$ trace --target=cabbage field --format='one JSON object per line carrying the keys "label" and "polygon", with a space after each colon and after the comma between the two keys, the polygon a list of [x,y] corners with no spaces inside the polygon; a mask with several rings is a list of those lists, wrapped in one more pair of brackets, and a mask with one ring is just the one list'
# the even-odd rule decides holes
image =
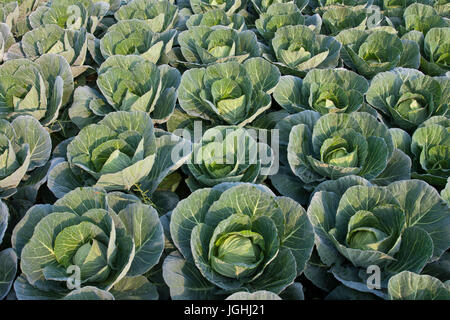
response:
{"label": "cabbage field", "polygon": [[0,300],[431,300],[450,300],[450,17],[450,1],[443,0],[0,0]]}

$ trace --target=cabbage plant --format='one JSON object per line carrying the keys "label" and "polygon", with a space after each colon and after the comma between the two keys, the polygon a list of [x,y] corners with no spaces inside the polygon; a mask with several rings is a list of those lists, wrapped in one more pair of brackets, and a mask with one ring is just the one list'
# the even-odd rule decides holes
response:
{"label": "cabbage plant", "polygon": [[374,11],[372,7],[358,6],[354,7],[346,6],[333,5],[324,7],[324,11],[322,15],[323,25],[323,30],[325,34],[332,35],[337,35],[340,31],[348,29],[355,28],[363,30],[367,28],[367,23],[372,23],[375,25],[379,24],[382,21],[376,21],[370,18]]}
{"label": "cabbage plant", "polygon": [[419,3],[427,5],[432,5],[435,0],[379,0],[380,7],[384,15],[388,17],[392,24],[396,26],[400,26],[403,21],[403,14],[406,9],[411,5],[415,3]]}
{"label": "cabbage plant", "polygon": [[[334,179],[349,175],[358,175],[368,179],[376,179],[385,169],[394,151],[392,139],[388,128],[368,113],[362,112],[348,114],[340,113],[332,113],[322,116],[312,111],[308,114],[301,113],[294,115],[299,123],[290,130],[289,141],[287,151],[288,160],[292,170],[297,176],[307,184],[322,181],[327,178]],[[313,118],[317,122],[310,122]],[[408,166],[407,160],[404,165]]]}
{"label": "cabbage plant", "polygon": [[372,1],[362,0],[309,0],[309,4],[312,8],[319,9],[333,5],[349,6],[353,6],[364,5],[371,2]]}
{"label": "cabbage plant", "polygon": [[[337,280],[346,286],[359,291],[368,292],[387,299],[387,283],[391,277],[403,271],[409,271],[419,273],[428,262],[437,260],[448,248],[450,241],[448,231],[450,220],[450,209],[434,188],[422,181],[416,180],[408,180],[395,182],[385,187],[379,187],[360,177],[351,176],[324,182],[316,188],[307,212],[316,236],[316,247],[321,261]],[[381,273],[380,289],[369,288],[366,281],[370,274],[366,272],[370,266],[379,266]],[[321,276],[317,275],[317,281]]]}
{"label": "cabbage plant", "polygon": [[69,118],[80,129],[90,124],[97,123],[107,114],[115,111],[108,103],[103,95],[99,91],[88,86],[78,86],[73,93],[73,101],[71,106],[68,111]]}
{"label": "cabbage plant", "polygon": [[404,271],[390,278],[388,285],[388,291],[390,300],[450,300],[450,289],[448,281],[444,283],[434,277],[427,275],[419,275],[419,274],[407,271]]}
{"label": "cabbage plant", "polygon": [[283,74],[290,74],[302,77],[310,70],[316,68],[320,69],[337,67],[340,53],[341,45],[335,38],[323,35],[318,35],[312,30],[306,26],[302,25],[296,25],[294,26],[285,26],[277,29],[274,37],[271,42],[271,46],[273,51],[273,56],[270,54],[265,55],[265,57],[279,67]]}
{"label": "cabbage plant", "polygon": [[449,299],[450,263],[450,137],[450,4],[448,0],[0,0],[0,300],[56,299],[73,300],[169,299],[304,300]]}
{"label": "cabbage plant", "polygon": [[441,196],[450,206],[450,176],[447,180],[447,182],[444,189],[441,192]]}
{"label": "cabbage plant", "polygon": [[92,0],[94,4],[98,3],[99,2],[103,2],[109,5],[109,10],[107,14],[108,15],[112,15],[123,5],[127,2],[130,2],[128,1],[125,2],[121,0]]}
{"label": "cabbage plant", "polygon": [[271,94],[279,81],[280,73],[275,66],[261,58],[247,59],[244,63],[230,62],[220,63],[203,68],[190,69],[183,74],[178,94],[180,106],[188,115],[206,120],[219,124],[227,124],[243,126],[251,122],[259,115],[271,106]]}
{"label": "cabbage plant", "polygon": [[450,71],[450,61],[447,47],[448,48],[450,45],[450,27],[445,27],[441,28],[433,28],[429,30],[425,37],[419,32],[415,33],[412,31],[404,36],[407,37],[409,36],[413,39],[417,40],[421,48],[420,69],[426,74],[432,76],[443,76],[446,72]]}
{"label": "cabbage plant", "polygon": [[189,28],[196,26],[200,26],[211,27],[220,25],[232,28],[238,31],[246,30],[246,26],[244,17],[238,14],[227,15],[223,9],[214,9],[202,13],[194,14],[189,17],[186,22],[186,27]]}
{"label": "cabbage plant", "polygon": [[187,30],[180,33],[178,37],[178,41],[180,45],[182,54],[186,62],[186,67],[205,67],[212,64],[230,61],[236,61],[241,63],[247,59],[261,56],[261,51],[256,36],[252,31],[247,30],[239,32],[231,28],[219,26],[214,27],[198,26],[192,26]]}
{"label": "cabbage plant", "polygon": [[247,4],[247,0],[223,0],[219,1],[213,0],[189,0],[192,11],[196,14],[204,13],[211,10],[217,9],[221,9],[225,11],[229,15],[235,13],[237,13],[245,8]]}
{"label": "cabbage plant", "polygon": [[58,199],[77,187],[88,186],[102,187],[108,191],[115,190],[131,191],[138,187],[142,190],[152,193],[167,174],[182,165],[191,152],[189,142],[163,131],[154,131],[152,120],[146,113],[139,111],[120,111],[109,113],[100,122],[86,126],[67,145],[66,161],[60,162],[50,172],[48,180],[48,187]]}
{"label": "cabbage plant", "polygon": [[450,4],[445,0],[436,0],[433,5],[434,8],[434,10],[435,8],[439,15],[448,19],[450,18]]}
{"label": "cabbage plant", "polygon": [[264,13],[268,12],[270,7],[273,5],[282,4],[290,4],[295,5],[301,12],[307,6],[309,1],[307,0],[252,0],[252,6],[257,13],[261,16]]}
{"label": "cabbage plant", "polygon": [[269,41],[274,38],[276,32],[279,28],[290,25],[306,25],[311,29],[318,33],[320,32],[322,21],[319,15],[307,16],[303,16],[299,8],[293,3],[276,3],[268,7],[266,12],[262,13],[255,22],[255,25],[259,34],[267,41]]}
{"label": "cabbage plant", "polygon": [[14,36],[12,34],[8,25],[4,23],[0,23],[0,63],[3,62],[3,61],[5,54],[8,50],[15,42]]}
{"label": "cabbage plant", "polygon": [[377,73],[391,70],[396,67],[412,68],[417,69],[420,63],[420,53],[419,46],[413,41],[404,39],[404,40],[399,39],[392,28],[381,27],[365,30],[361,30],[357,28],[343,30],[335,37],[342,45],[341,56],[346,66],[364,76],[370,78],[374,77]]}
{"label": "cabbage plant", "polygon": [[190,158],[187,163],[187,168],[189,171],[189,177],[185,180],[191,191],[204,187],[212,187],[223,182],[240,182],[259,183],[263,181],[269,172],[274,160],[274,155],[272,149],[265,143],[257,143],[256,131],[252,137],[252,132],[242,128],[230,126],[217,126],[206,131],[200,141],[193,145],[193,151]]}
{"label": "cabbage plant", "polygon": [[415,169],[412,175],[415,178],[422,179],[433,185],[444,188],[450,175],[450,118],[443,116],[434,116],[425,121],[417,128],[412,136],[411,151],[414,156]]}
{"label": "cabbage plant", "polygon": [[45,0],[8,0],[0,2],[0,22],[6,23],[11,29],[15,36],[20,37],[29,30],[29,25],[28,18],[31,13],[44,3]]}
{"label": "cabbage plant", "polygon": [[[13,284],[17,271],[17,256],[13,249],[10,248],[0,251],[0,262],[1,260],[0,269],[0,300],[7,296]],[[2,243],[2,241],[8,226],[9,210],[6,204],[0,200],[0,246]]]}
{"label": "cabbage plant", "polygon": [[46,25],[55,24],[64,29],[77,30],[84,27],[89,33],[94,33],[99,25],[104,16],[108,13],[110,7],[107,2],[100,1],[94,2],[91,0],[53,0],[37,8],[29,15],[29,23],[33,29]]}
{"label": "cabbage plant", "polygon": [[308,194],[321,182],[327,180],[335,180],[341,177],[352,175],[358,175],[381,185],[385,185],[391,182],[410,178],[411,160],[405,153],[394,147],[393,140],[387,126],[381,123],[373,116],[365,112],[341,113],[331,113],[321,116],[318,112],[308,110],[288,116],[277,124],[276,128],[280,130],[280,160],[287,168],[271,178],[272,183],[281,194],[291,197],[301,203],[308,202]]}
{"label": "cabbage plant", "polygon": [[15,1],[10,1],[12,2],[6,1],[8,2],[1,2],[0,5],[0,23],[4,23],[11,29],[14,27],[19,17],[19,7],[17,2]]}
{"label": "cabbage plant", "polygon": [[150,114],[153,120],[159,122],[165,122],[173,112],[177,96],[177,89],[180,83],[180,73],[177,69],[164,65],[158,66],[141,56],[135,55],[113,55],[104,62],[97,71],[98,75],[97,84],[100,90],[109,104],[110,108],[98,108],[97,110],[91,109],[94,114],[100,114],[105,115],[112,111],[141,111]]}
{"label": "cabbage plant", "polygon": [[99,47],[102,55],[102,59],[97,57],[96,61],[100,61],[114,55],[138,55],[155,64],[161,64],[169,62],[168,54],[170,53],[177,32],[173,29],[160,33],[154,33],[149,25],[145,21],[133,19],[131,20],[122,20],[110,27],[99,42]]}
{"label": "cabbage plant", "polygon": [[91,67],[84,64],[86,59],[88,39],[86,29],[82,28],[79,30],[66,30],[54,24],[50,24],[34,29],[24,34],[20,42],[10,47],[6,57],[9,59],[26,58],[34,60],[45,54],[57,54],[63,56],[71,66],[73,77],[77,77]]}
{"label": "cabbage plant", "polygon": [[364,95],[368,89],[369,85],[367,80],[363,77],[351,71],[340,68],[334,69],[314,69],[308,72],[303,79],[293,76],[282,76],[273,94],[275,101],[284,109],[290,113],[295,113],[307,110],[313,110],[322,114],[333,113],[350,113],[358,110],[364,103]]}
{"label": "cabbage plant", "polygon": [[378,73],[372,80],[366,96],[368,103],[374,107],[387,117],[392,123],[401,128],[407,130],[413,130],[426,120],[433,116],[446,114],[448,108],[450,81],[448,78],[434,78],[427,76],[416,70],[400,68],[391,71]]}
{"label": "cabbage plant", "polygon": [[246,291],[238,292],[237,292],[227,297],[225,300],[247,300],[245,301],[252,300],[282,300],[281,297],[269,291],[264,290],[260,290],[252,293],[244,292]]}
{"label": "cabbage plant", "polygon": [[119,192],[107,193],[102,188],[76,188],[51,205],[36,205],[29,209],[25,216],[14,229],[12,237],[13,248],[20,257],[22,274],[15,280],[14,288],[18,299],[62,299],[77,294],[82,290],[108,296],[112,294],[116,299],[158,299],[155,286],[146,279],[143,275],[158,263],[164,248],[164,238],[163,229],[156,210],[150,206],[143,204],[137,197]]}
{"label": "cabbage plant", "polygon": [[211,188],[199,189],[178,203],[171,216],[170,227],[171,238],[179,252],[171,253],[165,260],[163,266],[164,279],[169,287],[172,299],[222,299],[227,295],[240,291],[254,292],[264,290],[278,294],[294,282],[295,278],[302,272],[311,253],[313,244],[312,228],[304,209],[290,198],[276,197],[266,186],[244,183],[224,183]]}
{"label": "cabbage plant", "polygon": [[8,197],[15,193],[19,185],[27,173],[46,164],[50,157],[52,145],[49,133],[44,128],[36,119],[30,116],[19,116],[10,122],[0,118],[0,199]]}
{"label": "cabbage plant", "polygon": [[406,32],[414,30],[423,33],[425,36],[429,30],[436,27],[446,27],[450,26],[450,22],[439,15],[438,13],[432,6],[420,3],[413,3],[405,9],[403,14],[404,24],[404,30],[400,31]]}
{"label": "cabbage plant", "polygon": [[49,126],[57,120],[61,108],[69,102],[74,87],[73,78],[70,66],[65,59],[61,56],[53,54],[45,54],[34,61],[22,58],[6,61],[0,68],[0,118],[11,120],[20,115],[30,115],[37,119],[45,126]]}
{"label": "cabbage plant", "polygon": [[114,15],[118,21],[125,20],[136,19],[145,21],[150,27],[153,32],[158,33],[166,31],[171,29],[175,29],[179,20],[179,11],[176,5],[167,0],[157,1],[159,0],[133,0],[122,6],[120,8]]}

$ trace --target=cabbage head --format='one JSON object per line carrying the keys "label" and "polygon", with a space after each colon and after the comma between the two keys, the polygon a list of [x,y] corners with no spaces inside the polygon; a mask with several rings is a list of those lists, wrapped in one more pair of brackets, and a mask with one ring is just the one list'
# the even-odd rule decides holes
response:
{"label": "cabbage head", "polygon": [[379,0],[379,5],[382,12],[395,26],[400,26],[403,21],[403,15],[406,9],[410,6],[416,3],[419,3],[427,5],[432,5],[434,1],[432,0]]}
{"label": "cabbage head", "polygon": [[30,14],[43,4],[45,0],[5,0],[0,3],[0,22],[5,23],[9,26],[13,33],[16,37],[20,37],[29,30],[29,21],[28,19]]}
{"label": "cabbage head", "polygon": [[327,8],[326,7],[334,5],[347,6],[353,6],[366,5],[368,1],[366,0],[309,0],[308,6],[309,4],[309,6],[318,10],[323,8],[323,7]]}
{"label": "cabbage head", "polygon": [[450,27],[445,27],[441,28],[431,28],[422,41],[418,40],[421,45],[421,52],[420,69],[426,74],[432,76],[439,76],[443,75],[450,70],[450,56],[448,53],[448,49],[450,45]]}
{"label": "cabbage head", "polygon": [[354,28],[364,30],[369,22],[375,24],[381,21],[373,21],[369,19],[373,13],[371,7],[367,8],[362,6],[358,6],[354,7],[346,6],[333,5],[325,7],[324,8],[322,16],[323,28],[323,32],[328,35],[336,35],[343,30]]}
{"label": "cabbage head", "polygon": [[[392,137],[387,127],[370,114],[363,112],[358,112],[349,114],[339,113],[331,113],[323,116],[311,111],[305,111],[291,116],[299,123],[291,128],[287,151],[288,160],[292,170],[304,183],[308,184],[321,181],[325,179],[335,179],[349,175],[358,175],[368,179],[376,179],[385,169],[394,151]],[[310,123],[313,118],[316,122]],[[404,164],[408,167],[408,161]]]}

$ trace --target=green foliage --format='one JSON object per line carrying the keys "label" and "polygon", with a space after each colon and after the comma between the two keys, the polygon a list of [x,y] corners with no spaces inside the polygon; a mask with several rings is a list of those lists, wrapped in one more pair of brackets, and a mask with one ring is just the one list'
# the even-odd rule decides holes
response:
{"label": "green foliage", "polygon": [[443,0],[0,0],[0,300],[191,300],[380,300],[449,300],[450,266],[450,4]]}

